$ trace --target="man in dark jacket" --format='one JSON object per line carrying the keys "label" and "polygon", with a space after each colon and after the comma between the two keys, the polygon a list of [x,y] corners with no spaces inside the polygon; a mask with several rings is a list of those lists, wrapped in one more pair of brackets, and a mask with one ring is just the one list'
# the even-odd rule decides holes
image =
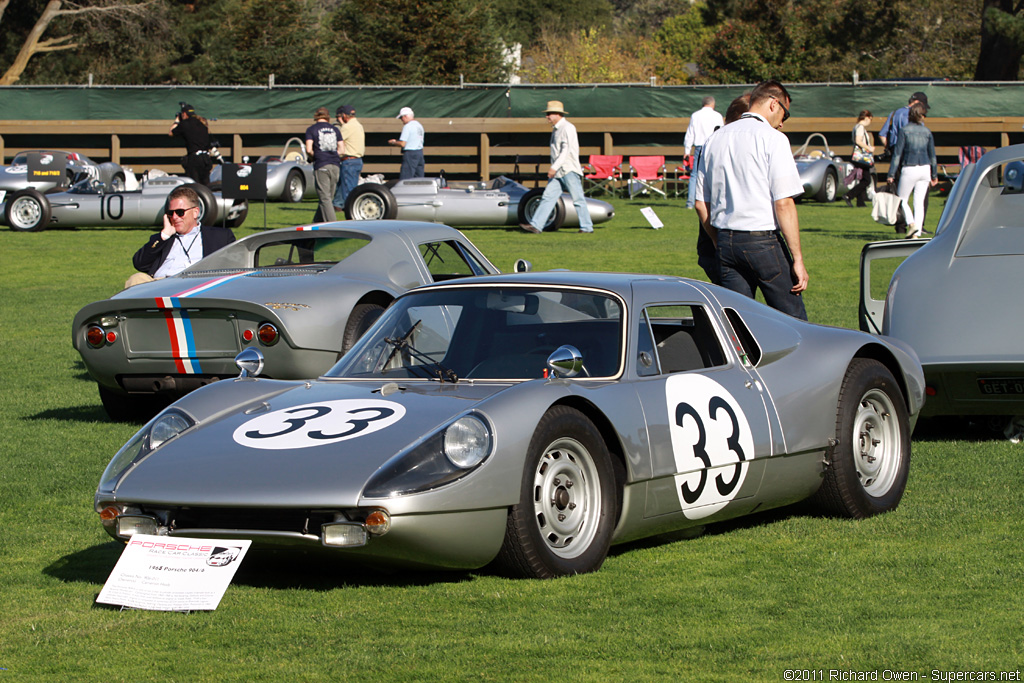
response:
{"label": "man in dark jacket", "polygon": [[168,208],[163,218],[164,227],[161,232],[152,235],[133,257],[133,265],[139,272],[130,277],[125,284],[126,288],[140,283],[175,275],[204,257],[235,241],[235,236],[229,228],[205,227],[199,224],[200,202],[198,194],[186,184],[173,190],[168,197]]}

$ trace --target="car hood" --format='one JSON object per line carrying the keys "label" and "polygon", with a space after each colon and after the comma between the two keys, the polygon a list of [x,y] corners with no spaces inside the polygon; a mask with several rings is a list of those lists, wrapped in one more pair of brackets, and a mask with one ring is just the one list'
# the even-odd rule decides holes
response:
{"label": "car hood", "polygon": [[[121,502],[192,506],[271,507],[344,507],[357,505],[365,482],[389,459],[489,397],[508,388],[509,384],[409,382],[400,385],[373,383],[324,380],[298,383],[288,390],[268,396],[257,390],[260,382],[253,382],[255,400],[236,402],[232,408],[200,421],[195,427],[150,454],[125,475],[115,488],[115,498]],[[216,384],[194,394],[196,408],[217,404]],[[190,413],[190,396],[175,405]]]}

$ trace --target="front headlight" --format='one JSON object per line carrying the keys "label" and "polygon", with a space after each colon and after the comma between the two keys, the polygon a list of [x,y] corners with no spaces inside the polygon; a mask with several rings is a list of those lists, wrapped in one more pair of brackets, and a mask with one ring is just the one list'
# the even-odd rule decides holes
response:
{"label": "front headlight", "polygon": [[180,411],[169,409],[156,417],[135,434],[117,453],[104,470],[98,489],[98,493],[112,493],[118,481],[130,466],[195,424],[192,419]]}
{"label": "front headlight", "polygon": [[381,498],[420,492],[436,488],[460,479],[482,463],[493,451],[494,440],[491,426],[481,415],[466,414],[391,459],[371,477],[362,495],[369,498]]}

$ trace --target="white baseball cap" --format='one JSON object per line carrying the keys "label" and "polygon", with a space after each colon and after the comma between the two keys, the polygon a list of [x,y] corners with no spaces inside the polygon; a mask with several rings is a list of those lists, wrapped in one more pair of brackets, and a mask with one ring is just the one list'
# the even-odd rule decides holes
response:
{"label": "white baseball cap", "polygon": [[413,110],[409,107],[403,107],[400,111],[396,118],[401,118],[404,116],[408,116],[414,118],[414,114]]}

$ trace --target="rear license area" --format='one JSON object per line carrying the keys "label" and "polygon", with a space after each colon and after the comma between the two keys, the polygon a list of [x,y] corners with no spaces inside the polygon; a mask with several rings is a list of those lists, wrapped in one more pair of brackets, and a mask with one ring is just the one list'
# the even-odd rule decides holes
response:
{"label": "rear license area", "polygon": [[980,378],[977,380],[979,389],[983,395],[989,396],[1012,395],[1024,395],[1024,378]]}
{"label": "rear license area", "polygon": [[148,310],[135,312],[122,324],[129,356],[166,357],[211,357],[234,356],[241,348],[234,313],[223,310],[179,309]]}

